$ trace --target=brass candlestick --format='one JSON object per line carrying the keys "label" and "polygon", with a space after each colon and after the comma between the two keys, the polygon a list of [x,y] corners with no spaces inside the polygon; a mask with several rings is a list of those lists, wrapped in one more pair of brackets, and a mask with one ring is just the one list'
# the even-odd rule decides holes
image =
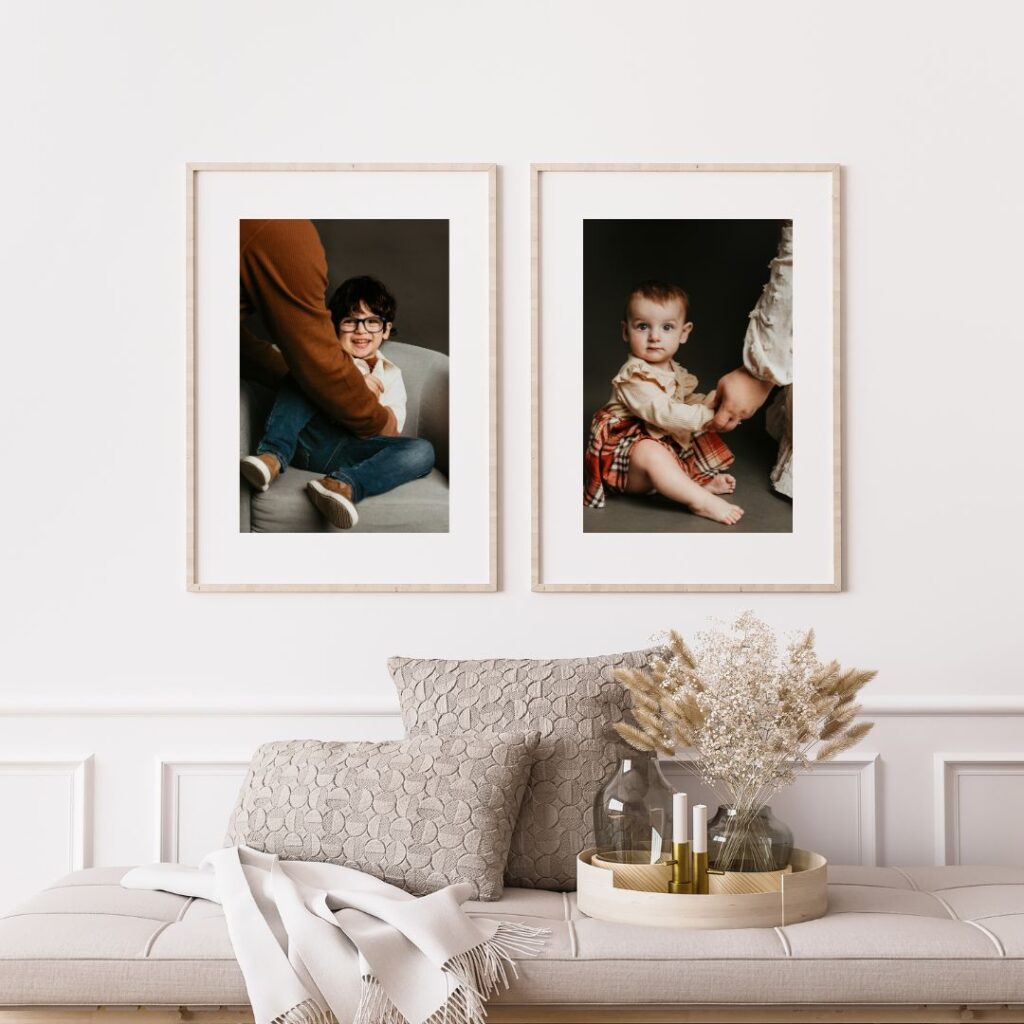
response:
{"label": "brass candlestick", "polygon": [[672,863],[672,878],[668,885],[668,893],[679,894],[692,894],[693,890],[692,881],[692,867],[690,841],[680,843],[672,842],[673,857]]}
{"label": "brass candlestick", "polygon": [[708,867],[708,855],[706,851],[692,853],[692,860],[693,865],[692,874],[692,891],[696,894],[709,894]]}

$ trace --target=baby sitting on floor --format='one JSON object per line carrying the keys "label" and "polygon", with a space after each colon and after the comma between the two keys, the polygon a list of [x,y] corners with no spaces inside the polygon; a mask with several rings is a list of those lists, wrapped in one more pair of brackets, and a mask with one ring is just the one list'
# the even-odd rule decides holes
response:
{"label": "baby sitting on floor", "polygon": [[743,509],[720,496],[735,491],[736,478],[723,472],[735,461],[732,453],[717,433],[704,429],[713,417],[714,392],[707,396],[696,394],[697,379],[672,359],[695,326],[688,319],[691,300],[679,285],[649,280],[634,287],[627,298],[621,335],[632,353],[613,379],[610,401],[594,414],[585,456],[584,506],[601,509],[607,493],[646,494],[656,492],[685,506],[695,514],[732,526],[743,516]]}

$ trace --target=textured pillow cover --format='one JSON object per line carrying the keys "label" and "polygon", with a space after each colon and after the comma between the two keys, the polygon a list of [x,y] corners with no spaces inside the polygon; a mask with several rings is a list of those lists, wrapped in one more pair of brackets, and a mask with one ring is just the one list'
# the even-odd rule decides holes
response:
{"label": "textured pillow cover", "polygon": [[656,651],[644,650],[601,657],[553,660],[508,659],[475,661],[393,658],[387,663],[398,690],[404,723],[409,734],[459,735],[468,730],[536,729],[541,734],[527,791],[511,843],[505,880],[510,886],[568,891],[576,888],[575,857],[581,849],[593,845],[593,803],[598,790],[625,748],[611,728],[629,707],[627,693],[612,679],[615,669],[644,667]]}
{"label": "textured pillow cover", "polygon": [[242,844],[292,860],[331,862],[364,871],[419,896],[460,881],[476,884],[480,900],[498,900],[512,832],[522,801],[539,737],[538,733],[485,734],[467,733],[452,737],[424,736],[382,743],[303,740],[266,743],[256,751],[229,822],[226,845]]}

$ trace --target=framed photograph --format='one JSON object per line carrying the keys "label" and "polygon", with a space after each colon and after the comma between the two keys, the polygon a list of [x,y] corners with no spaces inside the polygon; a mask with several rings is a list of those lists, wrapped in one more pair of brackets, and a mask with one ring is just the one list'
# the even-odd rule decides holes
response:
{"label": "framed photograph", "polygon": [[187,167],[188,477],[187,587],[192,591],[491,591],[497,586],[496,431],[496,171],[494,165],[192,164]]}
{"label": "framed photograph", "polygon": [[840,174],[838,165],[535,165],[532,169],[533,273],[533,589],[539,591],[836,591],[841,589],[840,352]]}

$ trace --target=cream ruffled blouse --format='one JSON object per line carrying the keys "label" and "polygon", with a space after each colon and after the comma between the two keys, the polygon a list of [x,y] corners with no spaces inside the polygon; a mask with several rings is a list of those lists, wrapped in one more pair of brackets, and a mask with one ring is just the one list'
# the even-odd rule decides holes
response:
{"label": "cream ruffled blouse", "polygon": [[671,436],[685,447],[690,445],[694,433],[702,430],[713,417],[713,411],[704,404],[705,396],[695,392],[698,382],[696,377],[674,361],[666,368],[656,367],[637,357],[630,357],[612,380],[612,395],[605,408],[617,416],[632,416],[643,421],[652,437]]}

